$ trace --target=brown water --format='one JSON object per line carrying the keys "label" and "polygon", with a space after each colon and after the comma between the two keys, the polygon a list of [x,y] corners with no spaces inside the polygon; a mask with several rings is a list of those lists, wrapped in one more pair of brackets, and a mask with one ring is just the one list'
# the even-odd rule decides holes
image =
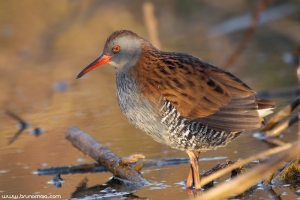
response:
{"label": "brown water", "polygon": [[[63,198],[69,198],[81,181],[87,178],[89,187],[105,183],[111,177],[111,173],[61,175],[65,181],[60,189],[48,183],[53,177],[49,176],[38,176],[32,173],[39,168],[94,162],[91,158],[82,154],[65,139],[64,134],[67,127],[74,125],[88,133],[121,157],[139,152],[149,158],[187,157],[186,153],[156,143],[149,137],[129,124],[119,109],[115,96],[115,78],[114,69],[107,65],[97,69],[78,80],[74,79],[78,72],[100,54],[107,36],[113,31],[119,29],[130,29],[147,39],[147,32],[142,17],[141,4],[134,1],[110,3],[106,1],[63,1],[59,3],[51,1],[12,1],[0,1],[0,164],[0,195],[25,195],[36,194],[47,195],[51,194],[59,195]],[[216,65],[222,65],[234,46],[240,41],[244,31],[239,31],[226,35],[212,38],[207,35],[207,29],[232,17],[242,15],[253,10],[256,6],[243,1],[228,1],[228,5],[221,4],[216,1],[201,1],[183,5],[179,1],[155,3],[162,49],[173,51],[183,51],[202,58]],[[286,17],[268,23],[260,27],[248,47],[230,70],[257,91],[297,86],[295,71],[295,65],[283,62],[282,55],[291,55],[300,41],[297,32],[300,33],[299,13],[294,13]],[[151,199],[187,199],[188,195],[182,183],[187,176],[189,164],[143,169],[143,176],[154,184],[133,192],[134,195]],[[250,156],[269,148],[268,145],[252,137],[252,133],[248,132],[225,148],[214,151],[209,151],[201,154],[201,158],[213,158],[200,162],[200,170],[206,170],[225,159],[216,159],[222,157],[233,160]],[[9,146],[9,140],[18,130],[17,121],[3,111],[12,111],[31,125]],[[291,191],[283,187],[275,191],[285,199],[294,199],[298,197]],[[274,98],[279,108],[290,102],[296,96],[291,95]],[[290,128],[283,139],[289,141],[295,139],[296,128]],[[263,191],[257,189],[252,199],[269,199]],[[28,133],[37,127],[42,128],[45,132],[37,137]],[[294,3],[295,7],[299,8],[298,4]]]}

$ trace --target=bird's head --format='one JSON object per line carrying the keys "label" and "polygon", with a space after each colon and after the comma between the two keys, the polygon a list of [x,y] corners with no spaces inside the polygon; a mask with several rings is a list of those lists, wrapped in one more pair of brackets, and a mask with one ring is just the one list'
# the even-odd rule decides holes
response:
{"label": "bird's head", "polygon": [[126,30],[120,30],[122,31],[117,31],[111,34],[108,38],[105,44],[103,52],[99,57],[80,72],[77,76],[78,79],[93,69],[103,64],[108,63],[115,67],[116,70],[125,70],[135,65],[140,55],[142,50],[141,46],[141,42],[143,39],[136,34],[130,31]]}

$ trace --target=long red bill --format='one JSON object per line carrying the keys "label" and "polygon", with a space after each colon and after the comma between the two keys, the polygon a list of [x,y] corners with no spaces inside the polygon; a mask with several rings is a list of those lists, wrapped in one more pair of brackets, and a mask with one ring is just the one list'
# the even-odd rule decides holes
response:
{"label": "long red bill", "polygon": [[90,71],[97,67],[106,63],[110,61],[111,56],[108,56],[104,54],[101,54],[98,58],[86,67],[77,75],[76,79],[77,79],[81,77]]}

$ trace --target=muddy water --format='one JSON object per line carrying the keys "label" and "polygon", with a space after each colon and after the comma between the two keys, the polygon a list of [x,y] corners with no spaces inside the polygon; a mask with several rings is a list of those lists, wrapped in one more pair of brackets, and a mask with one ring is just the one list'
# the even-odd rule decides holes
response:
{"label": "muddy water", "polygon": [[[88,133],[121,157],[136,153],[140,153],[150,159],[178,157],[186,158],[187,154],[156,143],[149,137],[129,124],[119,109],[115,96],[115,78],[114,69],[107,65],[95,70],[79,80],[74,79],[78,72],[100,54],[106,38],[114,29],[130,29],[147,38],[147,32],[139,12],[132,12],[140,9],[141,4],[124,5],[120,3],[112,4],[105,1],[61,1],[59,5],[49,1],[33,1],[1,1],[0,40],[0,110],[0,195],[29,195],[33,194],[50,195],[59,195],[63,198],[70,198],[80,182],[87,178],[89,187],[105,183],[112,177],[110,173],[62,175],[64,181],[60,189],[48,183],[52,176],[38,176],[33,173],[39,168],[79,164],[93,162],[91,158],[82,154],[65,139],[64,134],[67,127],[74,125]],[[241,37],[242,33],[223,36],[213,39],[206,35],[206,29],[224,19],[222,14],[239,15],[251,11],[252,7],[245,2],[239,3],[232,1],[232,7],[239,6],[240,12],[215,4],[197,5],[200,12],[196,10],[188,14],[179,10],[174,3],[171,11],[167,3],[158,8],[158,19],[162,24],[167,22],[174,27],[161,27],[160,34],[163,50],[184,51],[203,58],[214,64],[221,65],[229,52]],[[268,89],[287,88],[297,85],[294,65],[282,61],[282,55],[291,55],[298,40],[294,35],[278,28],[274,22],[259,29],[251,44],[238,61],[229,69],[257,91]],[[185,199],[189,197],[182,184],[188,173],[189,164],[181,165],[143,169],[143,176],[154,184],[131,192],[140,198],[159,199]],[[225,160],[219,158],[235,159],[244,158],[270,148],[268,145],[252,137],[252,132],[248,132],[225,148],[202,153],[201,158],[210,158],[200,162],[200,170],[207,170],[216,164]],[[8,144],[10,139],[19,129],[17,120],[4,113],[10,111],[26,121],[30,125],[12,144]],[[216,10],[221,11],[208,21],[187,20],[191,17],[200,16]],[[283,187],[275,191],[285,199],[294,199],[298,197],[291,191]],[[274,97],[279,108],[291,101],[294,95]],[[283,24],[294,24],[293,28],[299,31],[299,21],[293,16],[279,22]],[[296,129],[290,128],[283,139],[289,141],[295,139]],[[252,199],[262,198],[269,199],[264,191],[257,189]],[[42,130],[38,137],[31,134],[37,129]],[[179,27],[190,31],[182,31]]]}

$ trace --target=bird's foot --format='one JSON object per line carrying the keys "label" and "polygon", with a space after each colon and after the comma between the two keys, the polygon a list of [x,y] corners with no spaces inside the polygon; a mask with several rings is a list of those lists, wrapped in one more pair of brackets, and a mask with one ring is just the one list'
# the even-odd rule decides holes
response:
{"label": "bird's foot", "polygon": [[194,198],[200,196],[202,192],[202,190],[200,189],[187,188],[187,191],[189,198]]}

